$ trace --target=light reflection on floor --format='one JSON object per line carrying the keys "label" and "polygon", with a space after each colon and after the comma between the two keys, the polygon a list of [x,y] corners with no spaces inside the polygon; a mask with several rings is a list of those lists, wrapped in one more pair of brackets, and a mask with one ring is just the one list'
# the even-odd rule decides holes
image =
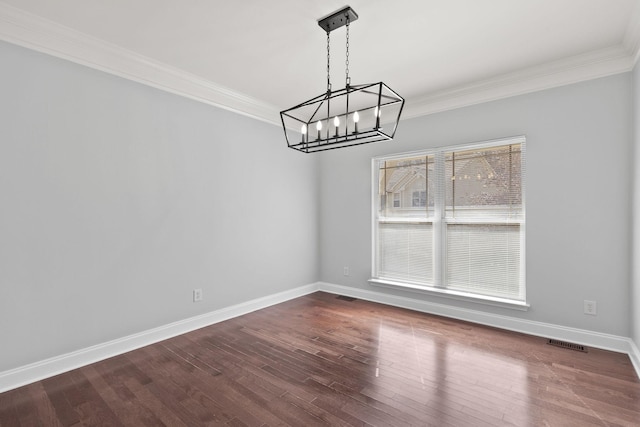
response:
{"label": "light reflection on floor", "polygon": [[392,398],[411,404],[417,408],[422,405],[434,408],[443,414],[452,415],[460,411],[473,415],[475,413],[489,414],[500,419],[506,414],[515,420],[528,419],[529,399],[527,362],[494,353],[488,350],[469,345],[454,343],[435,330],[426,328],[422,325],[398,326],[383,320],[378,324],[378,349],[373,383],[377,385],[376,392],[389,394],[389,390],[397,391]]}

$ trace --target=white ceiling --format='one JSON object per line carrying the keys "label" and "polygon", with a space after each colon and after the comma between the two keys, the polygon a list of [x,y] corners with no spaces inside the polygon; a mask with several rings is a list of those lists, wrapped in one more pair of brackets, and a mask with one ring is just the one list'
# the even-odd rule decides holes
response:
{"label": "white ceiling", "polygon": [[[0,39],[78,62],[160,88],[278,124],[278,112],[322,93],[326,88],[326,35],[315,21],[349,3],[360,16],[350,27],[350,73],[353,84],[383,81],[407,99],[405,118],[631,70],[636,59],[640,40],[640,0],[350,0],[239,0],[235,1],[193,0],[0,0]],[[345,27],[331,33],[332,81],[334,89],[344,87]]]}

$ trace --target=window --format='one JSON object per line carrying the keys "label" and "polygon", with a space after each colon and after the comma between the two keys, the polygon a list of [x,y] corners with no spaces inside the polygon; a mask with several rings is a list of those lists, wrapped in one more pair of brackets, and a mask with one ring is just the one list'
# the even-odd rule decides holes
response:
{"label": "window", "polygon": [[[525,219],[523,190],[525,137],[517,137],[503,140],[405,155],[374,158],[374,221],[373,282],[404,286],[458,296],[523,305],[525,300],[524,265],[524,231]],[[398,194],[400,199],[411,201],[410,208],[394,203]]]}
{"label": "window", "polygon": [[415,207],[425,207],[426,205],[426,191],[422,190],[423,191],[413,191],[412,202],[412,206]]}

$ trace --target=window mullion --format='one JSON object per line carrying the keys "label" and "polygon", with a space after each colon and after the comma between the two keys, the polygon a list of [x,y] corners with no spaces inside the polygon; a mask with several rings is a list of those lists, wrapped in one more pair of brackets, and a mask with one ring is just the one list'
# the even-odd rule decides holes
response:
{"label": "window mullion", "polygon": [[433,246],[434,268],[434,286],[439,287],[444,287],[444,273],[446,246],[445,238],[446,234],[444,229],[445,225],[444,221],[445,215],[445,156],[443,151],[437,151],[434,156],[435,193],[434,196],[434,220],[433,225],[434,233]]}

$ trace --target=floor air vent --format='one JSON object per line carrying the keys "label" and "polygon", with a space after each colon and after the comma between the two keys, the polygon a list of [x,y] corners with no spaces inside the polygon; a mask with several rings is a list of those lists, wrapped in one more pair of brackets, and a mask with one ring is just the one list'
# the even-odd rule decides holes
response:
{"label": "floor air vent", "polygon": [[340,295],[336,297],[338,299],[351,302],[356,300],[356,298],[346,296],[342,295]]}
{"label": "floor air vent", "polygon": [[554,339],[549,339],[547,343],[550,345],[582,352],[588,352],[587,347],[581,345]]}

